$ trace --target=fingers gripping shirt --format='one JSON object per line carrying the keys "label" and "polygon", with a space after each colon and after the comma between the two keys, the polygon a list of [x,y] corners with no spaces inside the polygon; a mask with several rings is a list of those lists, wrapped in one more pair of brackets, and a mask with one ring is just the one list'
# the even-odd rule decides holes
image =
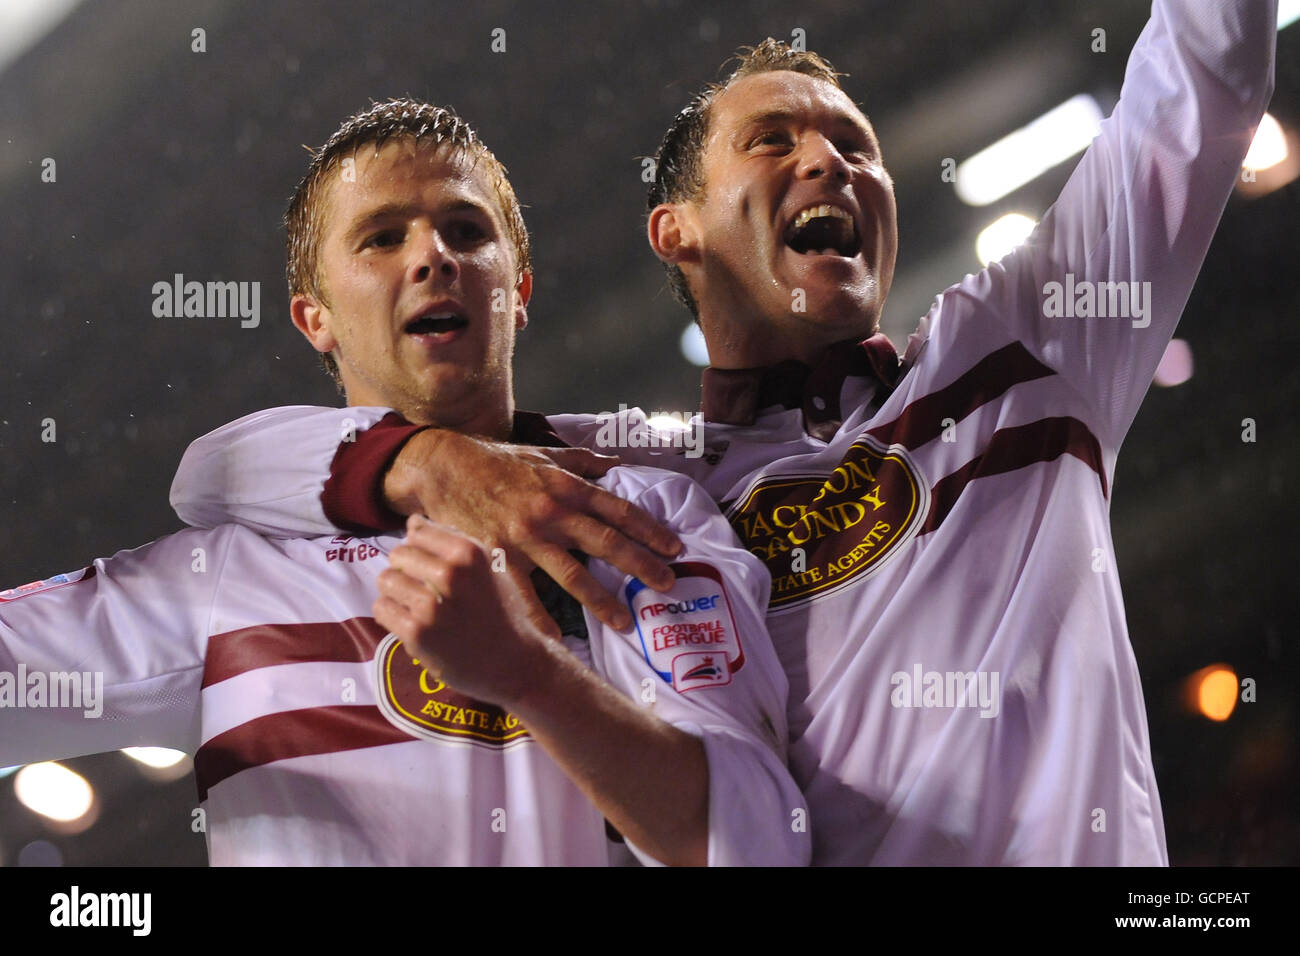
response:
{"label": "fingers gripping shirt", "polygon": [[[0,594],[0,673],[98,673],[103,687],[102,714],[87,717],[88,707],[0,708],[0,766],[152,743],[193,752],[211,860],[216,865],[605,864],[611,852],[603,818],[511,713],[461,694],[432,677],[369,617],[378,577],[400,536],[274,540],[228,524],[211,531],[186,531],[101,561],[67,583]],[[762,566],[728,543],[729,529],[710,500],[678,475],[620,469],[603,481],[610,490],[633,498],[681,531],[689,561],[716,570],[748,657],[729,684],[683,693],[662,682],[632,640],[586,617],[587,640],[566,637],[566,644],[617,689],[655,709],[656,715],[703,739],[709,763],[710,863],[807,863],[809,834],[790,825],[804,801],[784,765],[785,681],[762,625],[768,578]],[[594,561],[593,570],[607,578],[613,571]]]}

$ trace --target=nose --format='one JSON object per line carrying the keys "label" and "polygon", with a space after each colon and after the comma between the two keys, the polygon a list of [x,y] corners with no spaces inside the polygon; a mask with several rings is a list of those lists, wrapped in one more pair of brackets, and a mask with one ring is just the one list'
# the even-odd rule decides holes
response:
{"label": "nose", "polygon": [[846,183],[851,175],[851,165],[829,139],[820,133],[812,132],[804,137],[800,145],[800,154],[798,164],[798,174],[800,178],[814,179],[826,176]]}
{"label": "nose", "polygon": [[459,273],[459,265],[454,251],[445,241],[437,229],[425,226],[418,229],[412,243],[413,254],[409,269],[411,280],[416,283],[425,283],[435,276],[448,285],[456,279]]}

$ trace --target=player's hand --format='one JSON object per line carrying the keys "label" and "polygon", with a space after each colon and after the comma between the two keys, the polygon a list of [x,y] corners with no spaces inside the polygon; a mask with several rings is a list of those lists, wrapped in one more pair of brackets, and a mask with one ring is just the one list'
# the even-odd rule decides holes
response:
{"label": "player's hand", "polygon": [[438,522],[458,529],[491,549],[502,548],[510,577],[533,605],[532,616],[542,610],[526,580],[536,565],[604,623],[622,631],[631,626],[630,613],[615,596],[604,590],[586,568],[569,553],[572,549],[602,560],[662,591],[671,588],[674,578],[665,560],[681,552],[680,539],[643,510],[583,479],[602,476],[619,460],[583,449],[542,448],[495,443],[439,429],[428,429],[413,436],[399,453],[385,479],[384,494],[391,509],[404,514],[423,513]]}
{"label": "player's hand", "polygon": [[560,637],[559,629],[544,610],[537,614],[510,575],[490,570],[490,554],[479,542],[418,515],[409,519],[405,543],[391,551],[390,566],[378,576],[379,594],[372,608],[376,621],[398,637],[408,651],[429,673],[460,691],[483,701],[508,707],[526,693],[549,652],[545,645]]}

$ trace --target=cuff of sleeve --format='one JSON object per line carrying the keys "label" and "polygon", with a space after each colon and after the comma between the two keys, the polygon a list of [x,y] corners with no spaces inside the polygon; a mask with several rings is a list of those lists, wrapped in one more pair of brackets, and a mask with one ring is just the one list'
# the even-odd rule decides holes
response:
{"label": "cuff of sleeve", "polygon": [[328,519],[338,527],[361,534],[398,530],[405,526],[406,518],[388,507],[382,496],[383,480],[388,469],[407,440],[426,427],[408,423],[396,413],[389,413],[373,426],[357,434],[355,440],[342,442],[330,466],[330,474],[321,495],[323,509]]}
{"label": "cuff of sleeve", "polygon": [[701,732],[709,767],[709,825],[708,866],[807,866],[812,856],[806,803],[778,756],[759,742],[736,735],[727,728],[708,728]]}
{"label": "cuff of sleeve", "polygon": [[[709,807],[709,844],[707,865],[714,865],[713,799],[712,794],[714,771],[712,759],[708,747],[707,735],[699,725],[689,721],[674,721],[672,726],[705,742],[706,757],[709,761],[710,792]],[[624,836],[625,845],[645,867],[664,867],[664,864],[639,848],[629,839]]]}
{"label": "cuff of sleeve", "polygon": [[[709,768],[708,845],[708,866],[807,866],[811,859],[811,839],[808,829],[806,804],[777,756],[761,744],[738,736],[724,728],[704,728],[690,721],[673,722],[673,726],[703,741]],[[646,866],[663,866],[628,840],[625,846]]]}

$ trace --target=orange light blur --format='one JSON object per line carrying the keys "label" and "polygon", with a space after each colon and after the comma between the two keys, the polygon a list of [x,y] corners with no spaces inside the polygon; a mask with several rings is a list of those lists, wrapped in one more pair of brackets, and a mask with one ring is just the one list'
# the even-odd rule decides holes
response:
{"label": "orange light blur", "polygon": [[1233,711],[1238,698],[1239,682],[1232,669],[1224,665],[1216,664],[1205,668],[1190,676],[1189,683],[1195,692],[1196,709],[1208,719],[1220,722],[1227,720]]}

